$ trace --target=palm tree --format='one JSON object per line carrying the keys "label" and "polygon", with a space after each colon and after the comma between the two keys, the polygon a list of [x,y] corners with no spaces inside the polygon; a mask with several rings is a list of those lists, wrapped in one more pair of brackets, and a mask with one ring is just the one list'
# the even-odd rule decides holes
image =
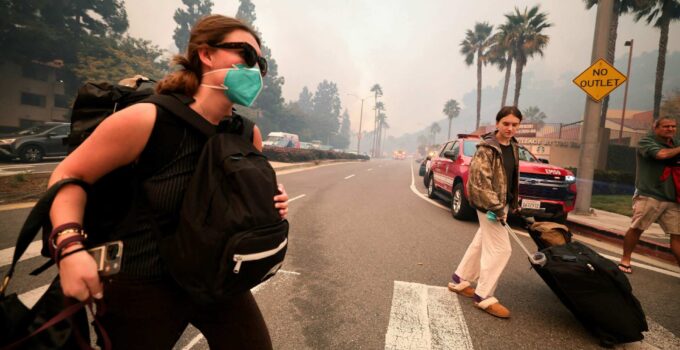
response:
{"label": "palm tree", "polygon": [[434,145],[436,144],[435,139],[436,141],[436,134],[440,132],[441,130],[441,128],[438,123],[434,122],[431,126],[430,128],[430,132],[432,136],[432,144]]}
{"label": "palm tree", "polygon": [[536,54],[543,56],[543,50],[547,45],[550,37],[540,32],[553,25],[547,22],[547,13],[539,13],[539,4],[529,9],[525,8],[523,13],[516,6],[514,13],[505,14],[508,33],[510,35],[509,39],[512,44],[512,53],[516,62],[515,73],[515,87],[513,105],[517,106],[521,89],[523,70],[527,63],[528,59],[532,57]]}
{"label": "palm tree", "polygon": [[[380,85],[376,83],[371,87],[370,91],[374,93],[374,108],[375,112],[374,117],[374,123],[373,148],[373,152],[372,156],[375,157],[375,154],[377,142],[376,134],[378,127],[378,115],[380,111],[378,107],[378,97],[380,97],[384,94]],[[383,108],[384,110],[384,105]]]}
{"label": "palm tree", "polygon": [[[379,147],[379,150],[382,154],[382,149],[384,142],[387,138],[387,131],[390,127],[388,123],[386,121],[387,117],[384,113],[379,116],[380,131],[381,139]],[[383,133],[384,130],[384,135]]]}
{"label": "palm tree", "polygon": [[476,128],[479,128],[481,113],[481,101],[482,71],[482,65],[486,65],[490,48],[494,42],[491,35],[493,28],[494,27],[486,22],[482,23],[477,22],[475,26],[474,30],[467,30],[465,39],[460,44],[461,48],[460,51],[465,57],[465,61],[468,66],[471,66],[474,62],[476,56],[477,68],[477,93]]}
{"label": "palm tree", "polygon": [[[614,0],[614,15],[611,22],[609,39],[606,60],[613,65],[615,61],[615,54],[619,17],[623,14],[625,14],[633,10],[636,0]],[[608,94],[604,99],[602,104],[601,119],[601,123],[605,123],[608,106],[610,96]],[[587,9],[590,9],[598,4],[599,0],[584,0]]]}
{"label": "palm tree", "polygon": [[531,106],[522,111],[524,118],[523,122],[536,124],[537,129],[539,129],[545,124],[544,119],[547,118],[546,114],[542,111],[536,106]]}
{"label": "palm tree", "polygon": [[385,109],[384,103],[378,100],[374,108],[377,114],[376,117],[376,122],[374,132],[374,140],[373,148],[376,156],[380,155],[380,137],[381,129],[380,119]]}
{"label": "palm tree", "polygon": [[444,107],[443,112],[448,118],[449,120],[448,131],[448,135],[447,140],[451,138],[451,126],[453,118],[457,117],[459,115],[460,109],[459,103],[455,100],[451,99],[446,102]]}
{"label": "palm tree", "polygon": [[505,70],[504,84],[501,102],[501,108],[506,105],[508,91],[514,56],[512,38],[512,26],[506,23],[499,26],[498,30],[494,36],[494,44],[490,52],[489,59],[490,63],[497,66],[500,71]]}
{"label": "palm tree", "polygon": [[655,85],[653,118],[657,119],[659,115],[662,93],[665,65],[670,23],[674,21],[680,20],[680,1],[676,0],[639,0],[637,10],[635,17],[636,22],[644,18],[648,25],[654,22],[654,27],[660,28],[660,34]]}

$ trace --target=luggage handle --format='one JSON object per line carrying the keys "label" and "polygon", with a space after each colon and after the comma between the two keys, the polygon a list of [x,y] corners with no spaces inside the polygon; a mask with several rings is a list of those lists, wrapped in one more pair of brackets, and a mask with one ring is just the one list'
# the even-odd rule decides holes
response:
{"label": "luggage handle", "polygon": [[517,235],[508,224],[503,220],[501,223],[509,234],[510,234],[526,254],[528,257],[532,265],[541,265],[541,266],[545,264],[546,258],[544,254],[540,252],[538,252],[531,254],[524,244],[521,241]]}

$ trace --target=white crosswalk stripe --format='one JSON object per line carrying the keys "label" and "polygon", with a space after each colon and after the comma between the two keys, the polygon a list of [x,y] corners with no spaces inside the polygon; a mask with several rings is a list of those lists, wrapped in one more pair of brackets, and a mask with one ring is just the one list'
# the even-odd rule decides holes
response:
{"label": "white crosswalk stripe", "polygon": [[385,349],[394,350],[466,349],[473,349],[472,342],[456,295],[445,288],[405,282],[395,281],[393,299],[388,328],[385,343]]}

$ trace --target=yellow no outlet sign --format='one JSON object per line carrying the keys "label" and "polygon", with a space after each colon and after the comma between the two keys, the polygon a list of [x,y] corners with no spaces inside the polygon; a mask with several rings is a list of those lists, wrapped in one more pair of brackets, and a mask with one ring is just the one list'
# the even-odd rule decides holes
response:
{"label": "yellow no outlet sign", "polygon": [[594,101],[599,102],[599,101],[625,82],[627,78],[609,63],[603,59],[598,59],[595,63],[588,68],[573,80],[574,83],[591,97]]}

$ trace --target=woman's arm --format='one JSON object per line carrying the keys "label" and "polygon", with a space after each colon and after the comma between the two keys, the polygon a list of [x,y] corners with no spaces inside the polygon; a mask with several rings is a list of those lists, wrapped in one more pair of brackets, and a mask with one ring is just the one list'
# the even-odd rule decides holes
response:
{"label": "woman's arm", "polygon": [[[156,113],[155,105],[145,103],[135,105],[120,111],[104,120],[96,129],[76,150],[60,163],[50,177],[49,186],[64,178],[76,178],[92,184],[106,174],[119,167],[132,163],[139,157],[148,140],[154,125]],[[100,299],[102,290],[94,260],[88,253],[83,251],[71,255],[60,262],[59,271],[64,295],[85,300],[92,296]],[[83,224],[83,215],[87,196],[81,187],[74,185],[66,185],[56,196],[50,211],[50,216],[53,228],[69,222]],[[63,254],[76,249],[80,246],[75,245],[65,249]],[[58,244],[71,235],[64,235],[56,240]]]}

